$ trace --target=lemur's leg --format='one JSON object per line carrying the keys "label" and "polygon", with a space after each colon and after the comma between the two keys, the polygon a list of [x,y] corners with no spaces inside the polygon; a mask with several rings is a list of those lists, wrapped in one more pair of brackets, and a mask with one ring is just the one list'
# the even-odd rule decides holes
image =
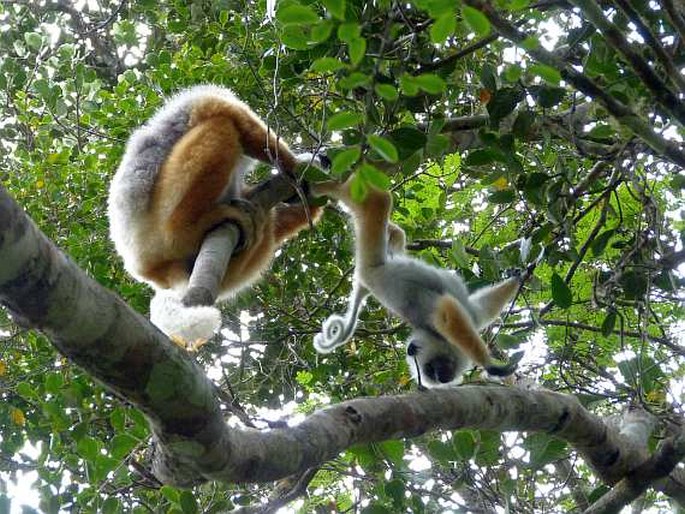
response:
{"label": "lemur's leg", "polygon": [[491,357],[486,345],[475,328],[468,314],[455,298],[449,295],[441,295],[436,302],[432,318],[432,323],[436,330],[451,344],[460,350],[476,363],[484,367],[490,364]]}
{"label": "lemur's leg", "polygon": [[388,244],[388,231],[389,217],[392,207],[392,198],[389,192],[379,190],[371,187],[364,198],[359,204],[352,199],[350,190],[351,178],[348,181],[342,184],[335,182],[324,182],[311,185],[312,193],[316,196],[329,196],[343,202],[353,213],[357,254],[356,259],[356,265],[361,276],[369,269],[384,264],[387,258]]}
{"label": "lemur's leg", "polygon": [[518,362],[522,356],[523,352],[516,353],[508,363],[503,363],[493,359],[485,343],[480,336],[468,314],[455,298],[449,295],[443,295],[437,300],[432,318],[432,323],[436,330],[451,344],[467,355],[470,359],[484,368],[490,375],[505,376],[512,374],[515,370]]}
{"label": "lemur's leg", "polygon": [[[292,237],[301,230],[309,227],[310,219],[314,224],[321,215],[323,211],[322,207],[318,206],[312,206],[308,207],[302,204],[281,204],[276,207],[274,219],[275,225],[274,233],[276,244],[279,245],[286,240]],[[306,210],[309,209],[309,217]]]}
{"label": "lemur's leg", "polygon": [[239,137],[239,142],[242,147],[242,152],[250,157],[275,166],[292,175],[296,170],[298,162],[296,157],[285,142],[259,118],[247,105],[236,99],[234,102],[228,103],[221,99],[210,98],[195,107],[193,114],[200,119],[208,119],[217,115],[229,118]]}
{"label": "lemur's leg", "polygon": [[[240,160],[243,153],[237,131],[229,118],[216,117],[207,119],[193,126],[176,144],[161,170],[154,191],[151,209],[156,212],[172,246],[197,247],[207,232],[225,220],[235,220],[249,240],[256,232],[252,226],[256,215],[243,205],[225,205],[223,195],[227,189],[233,190],[237,196],[240,188],[233,185],[242,182]],[[238,198],[228,199],[228,203]]]}

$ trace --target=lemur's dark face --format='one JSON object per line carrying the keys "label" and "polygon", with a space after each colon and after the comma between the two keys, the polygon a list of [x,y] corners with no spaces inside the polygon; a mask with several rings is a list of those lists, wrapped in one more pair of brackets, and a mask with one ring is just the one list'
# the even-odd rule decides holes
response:
{"label": "lemur's dark face", "polygon": [[435,356],[423,365],[425,377],[429,378],[437,383],[444,384],[454,381],[457,371],[457,365],[455,360],[452,356],[445,354]]}
{"label": "lemur's dark face", "polygon": [[458,382],[467,363],[461,354],[445,341],[432,337],[411,338],[406,347],[407,362],[415,379],[420,386],[431,388]]}

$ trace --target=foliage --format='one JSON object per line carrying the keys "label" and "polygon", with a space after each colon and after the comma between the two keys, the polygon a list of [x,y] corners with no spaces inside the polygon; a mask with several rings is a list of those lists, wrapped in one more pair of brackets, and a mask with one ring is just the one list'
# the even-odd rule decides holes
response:
{"label": "foliage", "polygon": [[[44,231],[101,283],[119,293],[137,310],[146,312],[150,291],[127,277],[107,237],[106,191],[128,134],[159,106],[164,96],[192,83],[213,82],[229,86],[288,140],[304,148],[329,147],[335,177],[357,172],[357,195],[372,185],[394,190],[395,220],[405,228],[413,248],[428,262],[460,271],[472,288],[493,282],[510,270],[540,260],[533,278],[505,318],[485,335],[503,351],[526,349],[521,374],[549,388],[577,394],[600,413],[610,414],[631,403],[646,406],[663,421],[680,412],[683,368],[683,277],[676,270],[683,261],[683,171],[562,80],[560,70],[532,60],[524,50],[543,44],[565,62],[575,66],[668,137],[681,139],[685,132],[613,46],[587,20],[560,3],[507,0],[498,3],[501,14],[531,34],[518,50],[497,34],[481,10],[449,1],[282,0],[271,10],[272,2],[151,0],[86,2],[82,11],[66,0],[57,3],[0,1],[0,179]],[[328,314],[345,310],[353,255],[347,220],[338,209],[330,209],[320,226],[287,245],[264,280],[225,309],[227,333],[202,348],[197,357],[232,399],[232,414],[263,428],[274,413],[309,412],[328,402],[364,395],[392,394],[410,389],[402,342],[408,331],[371,300],[352,344],[326,357],[316,356],[310,341]],[[161,486],[144,472],[148,433],[143,417],[58,356],[43,336],[17,328],[5,316],[0,344],[0,492],[19,473],[36,472],[42,512],[217,512],[266,500],[272,487],[207,484],[188,492]],[[563,512],[597,496],[598,483],[568,447],[543,434],[525,438],[486,431],[459,431],[350,449],[321,470],[310,483],[310,497],[293,505],[303,511],[418,512],[503,507],[515,512]],[[678,67],[685,63],[685,55],[668,12],[640,3],[638,17],[658,38]],[[632,14],[616,7],[612,22],[627,32]],[[650,494],[645,502],[665,508],[664,498]],[[36,457],[17,453],[28,444],[39,449]],[[650,45],[634,43],[645,55],[655,50]]]}

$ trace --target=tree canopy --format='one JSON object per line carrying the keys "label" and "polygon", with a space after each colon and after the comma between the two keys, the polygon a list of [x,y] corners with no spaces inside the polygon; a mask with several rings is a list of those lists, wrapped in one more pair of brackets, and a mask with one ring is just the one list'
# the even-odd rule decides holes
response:
{"label": "tree canopy", "polygon": [[[393,220],[407,232],[410,252],[427,262],[459,272],[474,289],[536,262],[535,272],[512,305],[484,336],[500,358],[517,349],[527,352],[514,379],[503,385],[481,385],[487,376],[475,369],[466,374],[469,385],[445,391],[415,392],[403,353],[408,329],[373,300],[368,303],[351,344],[329,355],[316,355],[311,342],[327,315],[345,310],[353,267],[353,238],[345,211],[331,204],[319,225],[285,245],[262,280],[232,303],[223,304],[224,331],[188,357],[132,314],[120,314],[129,327],[121,347],[178,365],[156,382],[161,391],[186,378],[210,397],[204,407],[240,431],[246,450],[286,434],[293,454],[277,464],[293,476],[229,474],[185,488],[162,484],[152,462],[151,407],[113,385],[67,344],[59,318],[82,320],[70,332],[93,330],[126,310],[117,302],[102,317],[78,318],[73,304],[50,295],[11,297],[7,276],[30,278],[41,259],[29,259],[24,275],[0,259],[0,333],[0,510],[27,502],[43,512],[271,512],[288,504],[286,512],[583,512],[614,512],[634,500],[633,508],[666,513],[685,507],[680,461],[685,453],[683,434],[685,203],[685,6],[681,0],[539,0],[414,0],[410,2],[344,0],[214,1],[0,0],[0,181],[38,227],[84,271],[139,312],[146,315],[151,291],[128,276],[107,235],[106,194],[129,134],[176,91],[202,82],[228,86],[296,150],[326,149],[335,179],[354,173],[360,194],[371,185],[394,192]],[[15,247],[19,213],[0,201],[0,255],[19,255],[25,248]],[[17,480],[35,480],[36,499],[13,498]],[[271,173],[263,166],[249,180],[258,184]],[[37,293],[56,286],[36,279]],[[325,177],[312,169],[305,178],[313,182]],[[117,350],[96,337],[104,352]]]}

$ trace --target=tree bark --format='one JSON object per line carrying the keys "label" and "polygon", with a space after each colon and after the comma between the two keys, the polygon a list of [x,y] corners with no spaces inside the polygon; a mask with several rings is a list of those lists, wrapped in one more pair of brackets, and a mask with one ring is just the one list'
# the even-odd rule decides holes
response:
{"label": "tree bark", "polygon": [[[269,430],[233,429],[226,424],[213,385],[196,362],[114,294],[94,282],[47,239],[0,186],[0,299],[18,322],[43,331],[60,352],[144,413],[150,424],[154,439],[153,472],[162,482],[186,487],[209,479],[230,482],[265,482],[300,473],[333,458],[351,445],[404,437],[414,437],[436,429],[484,428],[497,430],[542,431],[568,441],[605,482],[613,485],[649,458],[648,453],[582,407],[574,397],[543,390],[525,390],[512,387],[473,385],[390,397],[354,399],[313,413],[297,426]],[[659,488],[685,505],[685,480],[677,480],[683,472],[677,470],[659,484]]]}

